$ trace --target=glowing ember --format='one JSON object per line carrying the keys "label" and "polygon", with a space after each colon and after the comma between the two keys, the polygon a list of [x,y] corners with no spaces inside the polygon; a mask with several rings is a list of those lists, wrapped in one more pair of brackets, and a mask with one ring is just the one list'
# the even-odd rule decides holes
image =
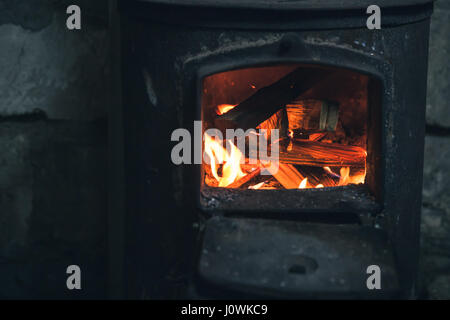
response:
{"label": "glowing ember", "polygon": [[318,184],[318,186],[317,184],[315,188],[322,188],[325,186],[322,184]]}
{"label": "glowing ember", "polygon": [[357,184],[364,183],[366,172],[362,174],[354,175],[355,176],[350,176],[350,168],[348,167],[344,167],[340,169],[340,179],[338,185],[342,186],[350,184]]}
{"label": "glowing ember", "polygon": [[318,141],[325,136],[325,133],[314,133],[309,136],[309,140],[316,141]]}
{"label": "glowing ember", "polygon": [[338,185],[341,186],[348,184],[350,169],[349,167],[344,167],[340,169],[340,179]]}
{"label": "glowing ember", "polygon": [[294,137],[294,133],[293,130],[289,129],[288,131],[290,132],[288,134],[291,139],[295,138]]}
{"label": "glowing ember", "polygon": [[294,138],[294,133],[291,129],[287,130],[289,131],[288,135],[290,139],[289,143],[287,147],[287,151],[292,151],[293,145],[292,139]]}
{"label": "glowing ember", "polygon": [[265,183],[266,182],[262,182],[255,185],[247,187],[249,188],[247,189],[255,189],[253,190],[260,189]]}
{"label": "glowing ember", "polygon": [[338,184],[340,186],[344,186],[352,183],[355,184],[364,183],[364,180],[366,176],[366,172],[352,176],[350,176],[350,168],[348,167],[344,167],[340,169],[341,177]]}
{"label": "glowing ember", "polygon": [[216,109],[216,113],[219,115],[226,113],[235,107],[237,105],[225,104],[219,104]]}

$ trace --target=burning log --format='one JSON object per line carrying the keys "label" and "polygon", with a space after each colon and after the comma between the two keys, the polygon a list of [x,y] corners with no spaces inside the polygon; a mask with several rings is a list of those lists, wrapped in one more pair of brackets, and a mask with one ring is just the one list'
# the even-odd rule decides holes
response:
{"label": "burning log", "polygon": [[[239,179],[226,186],[226,188],[238,188],[259,175],[261,171],[261,167],[255,167],[255,165],[241,164],[242,170],[243,168],[246,175]],[[219,181],[214,178],[210,165],[204,165],[203,168],[204,172],[205,182],[208,186],[219,187]]]}
{"label": "burning log", "polygon": [[217,127],[236,128],[240,128],[245,130],[256,127],[270,117],[276,112],[284,107],[288,103],[292,101],[300,95],[330,76],[332,72],[328,70],[316,68],[308,68],[300,67],[269,86],[260,89],[254,94],[229,111],[217,117],[215,121]]}
{"label": "burning log", "polygon": [[309,135],[309,139],[307,140],[315,141],[319,141],[326,136],[326,133],[311,133],[313,134]]}
{"label": "burning log", "polygon": [[266,168],[284,188],[289,189],[295,189],[299,188],[300,184],[304,179],[305,177],[302,176],[294,166],[289,164],[279,163],[278,172],[272,171],[273,170],[269,167]]}
{"label": "burning log", "polygon": [[307,178],[308,178],[308,182],[312,185],[316,185],[321,184],[325,187],[332,187],[337,185],[338,180],[335,180],[328,175],[327,174],[323,169],[324,168],[314,167],[302,166],[302,167],[298,169],[301,175]]}
{"label": "burning log", "polygon": [[234,182],[227,186],[227,188],[238,188],[244,184],[248,182],[260,174],[261,170],[261,168],[256,168],[251,172],[246,175],[240,179]]}
{"label": "burning log", "polygon": [[214,178],[210,165],[203,165],[202,167],[204,171],[204,173],[205,183],[209,186],[218,187],[218,181]]}
{"label": "burning log", "polygon": [[289,122],[289,130],[299,130],[305,132],[311,133],[329,131],[335,131],[337,126],[339,114],[339,105],[334,102],[315,100],[296,100],[286,105],[286,109]]}
{"label": "burning log", "polygon": [[292,139],[292,146],[289,151],[280,150],[279,158],[280,162],[298,165],[325,167],[336,167],[334,166],[342,167],[346,166],[351,167],[365,167],[366,152],[363,148],[356,146],[344,145],[332,143],[324,143],[315,141],[298,139]]}
{"label": "burning log", "polygon": [[268,141],[271,135],[271,129],[278,129],[279,131],[279,137],[287,137],[289,124],[286,109],[283,108],[275,113],[268,119],[261,123],[257,128],[258,129],[267,129],[266,138]]}
{"label": "burning log", "polygon": [[257,190],[261,188],[266,182],[264,181],[260,183],[257,183],[259,184],[249,186],[248,189]]}

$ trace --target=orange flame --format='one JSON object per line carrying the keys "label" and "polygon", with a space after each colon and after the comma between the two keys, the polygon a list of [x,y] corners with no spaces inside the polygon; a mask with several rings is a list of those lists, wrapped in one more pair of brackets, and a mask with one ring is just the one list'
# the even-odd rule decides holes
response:
{"label": "orange flame", "polygon": [[348,167],[342,167],[340,170],[340,179],[338,185],[342,186],[350,184],[357,184],[364,183],[365,179],[366,172],[352,176],[350,176],[350,168]]}
{"label": "orange flame", "polygon": [[[205,152],[208,156],[210,160],[211,171],[213,176],[219,183],[218,187],[227,187],[235,181],[245,176],[246,174],[242,172],[240,165],[241,160],[243,156],[241,152],[231,141],[227,141],[230,147],[230,152],[228,153],[221,143],[207,134],[205,132]],[[218,174],[218,164],[224,164],[222,170],[222,178]]]}
{"label": "orange flame", "polygon": [[304,178],[301,182],[298,188],[301,189],[305,189],[307,186],[307,178]]}
{"label": "orange flame", "polygon": [[288,133],[289,131],[288,135],[292,140],[294,137],[294,131],[290,129],[288,129]]}
{"label": "orange flame", "polygon": [[266,182],[262,182],[255,185],[247,187],[249,188],[247,189],[255,189],[253,190],[260,189],[265,183]]}
{"label": "orange flame", "polygon": [[[226,141],[229,145],[229,152],[223,146],[223,141],[216,140],[205,133],[205,152],[208,156],[210,160],[211,175],[218,183],[218,187],[225,187],[229,186],[238,180],[247,175],[241,168],[241,163],[244,163],[245,158],[241,152],[232,141]],[[325,179],[317,181],[318,184],[314,186],[305,177],[298,186],[299,189],[320,188],[335,186],[344,186],[350,184],[359,184],[365,181],[366,172],[350,176],[350,167],[341,167],[339,174],[335,172],[329,167],[322,167],[328,174],[336,180]],[[228,104],[221,104],[216,106],[215,111],[218,115],[222,115],[228,112],[238,105]],[[288,128],[289,143],[287,147],[287,151],[292,151],[293,145],[294,131]],[[310,135],[310,140],[319,140],[324,137],[324,132]],[[249,187],[249,189],[259,189],[263,187],[265,183],[259,183]],[[264,135],[267,137],[268,132],[264,131]],[[333,142],[323,140],[321,142]],[[368,152],[364,151],[366,157]],[[252,88],[255,86],[250,84]],[[338,178],[339,182],[335,182]]]}
{"label": "orange flame", "polygon": [[222,115],[222,114],[226,113],[231,110],[235,107],[236,107],[236,105],[226,104],[221,104],[216,107],[216,112],[218,115]]}
{"label": "orange flame", "polygon": [[292,151],[293,145],[292,139],[294,138],[294,132],[290,129],[288,129],[288,134],[290,141],[289,139],[289,143],[287,147],[287,151]]}

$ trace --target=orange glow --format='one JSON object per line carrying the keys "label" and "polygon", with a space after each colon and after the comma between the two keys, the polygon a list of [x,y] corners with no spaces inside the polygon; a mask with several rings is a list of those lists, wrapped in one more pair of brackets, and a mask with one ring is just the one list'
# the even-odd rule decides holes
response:
{"label": "orange glow", "polygon": [[216,113],[219,115],[226,113],[235,107],[236,107],[236,105],[226,104],[219,104],[216,109]]}
{"label": "orange glow", "polygon": [[249,188],[247,189],[255,189],[253,190],[259,189],[263,186],[265,182],[262,182],[255,185],[247,187]]}
{"label": "orange glow", "polygon": [[344,167],[340,169],[340,179],[338,184],[341,186],[348,184],[349,179],[349,175],[350,169],[349,167]]}
{"label": "orange glow", "polygon": [[[326,188],[317,192],[323,192],[330,188],[364,183],[366,175],[365,167],[369,140],[368,133],[372,130],[366,125],[369,118],[368,108],[369,96],[368,76],[355,73],[349,70],[329,70],[333,73],[332,81],[314,81],[308,77],[296,77],[297,69],[313,67],[290,63],[288,64],[252,67],[231,70],[210,75],[203,78],[201,109],[202,130],[217,128],[225,138],[227,129],[243,129],[246,135],[230,141],[216,141],[213,136],[205,136],[204,145],[205,161],[202,165],[202,186],[231,188],[242,190],[260,190],[254,193],[263,193],[270,189],[301,189]],[[260,151],[265,149],[268,157],[273,154],[274,146],[279,150],[277,171],[267,169],[264,156]],[[298,91],[301,87],[290,90],[300,84],[309,89],[292,99],[285,96]],[[256,141],[256,152],[250,155],[250,144]],[[282,80],[291,74],[295,82]],[[249,153],[239,150],[237,140]],[[272,134],[274,129],[278,130],[278,139]],[[375,168],[370,168],[369,175],[376,172]],[[257,130],[247,132],[250,127]],[[376,180],[368,179],[371,184]],[[259,146],[265,142],[267,146]]]}
{"label": "orange glow", "polygon": [[289,139],[290,137],[289,143],[287,147],[287,151],[292,151],[293,145],[292,140],[294,137],[294,132],[290,129],[288,129],[288,133]]}
{"label": "orange glow", "polygon": [[304,178],[301,182],[298,188],[301,189],[305,189],[307,186],[307,178]]}
{"label": "orange glow", "polygon": [[288,128],[289,133],[288,134],[291,139],[295,138],[294,137],[294,133],[293,130],[289,129]]}
{"label": "orange glow", "polygon": [[[227,141],[230,147],[230,153],[215,139],[205,133],[205,152],[208,156],[210,160],[211,173],[215,179],[219,182],[218,187],[226,187],[245,176],[246,174],[242,172],[240,163],[243,156],[241,152],[231,141]],[[219,165],[223,163],[222,172],[221,178],[218,173]]]}
{"label": "orange glow", "polygon": [[338,185],[342,186],[350,184],[357,184],[364,183],[366,172],[352,176],[350,176],[350,168],[348,167],[342,167],[340,170],[340,179]]}
{"label": "orange glow", "polygon": [[309,136],[309,140],[315,141],[320,140],[320,138],[324,137],[325,134],[323,133],[314,133]]}

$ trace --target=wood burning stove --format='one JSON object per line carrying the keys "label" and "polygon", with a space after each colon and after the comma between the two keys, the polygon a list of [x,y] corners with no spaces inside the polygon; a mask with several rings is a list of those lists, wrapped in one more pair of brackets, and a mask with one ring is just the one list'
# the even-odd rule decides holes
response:
{"label": "wood burning stove", "polygon": [[[382,14],[381,30],[369,30],[366,26],[368,1],[305,1],[144,0],[122,1],[125,149],[127,180],[127,278],[131,292],[156,297],[170,296],[181,291],[197,297],[262,297],[327,298],[414,297],[418,255],[422,178],[428,38],[432,2],[426,0],[378,1]],[[192,150],[183,153],[183,166],[171,162],[172,132],[183,127],[191,134]],[[382,289],[369,289],[366,282],[372,265],[380,268]],[[243,135],[225,139],[227,130],[242,129]],[[256,143],[256,149],[251,152],[250,143]]]}

